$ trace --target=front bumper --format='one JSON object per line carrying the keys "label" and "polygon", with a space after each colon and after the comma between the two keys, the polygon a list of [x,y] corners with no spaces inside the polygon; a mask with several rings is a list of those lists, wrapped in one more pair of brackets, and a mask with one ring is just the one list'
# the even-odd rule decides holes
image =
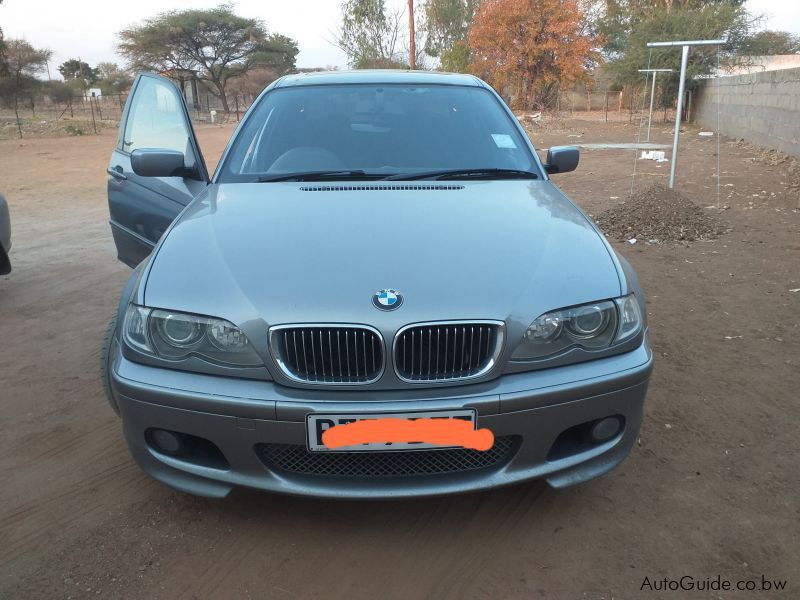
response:
{"label": "front bumper", "polygon": [[[113,362],[111,386],[122,415],[125,436],[133,456],[142,469],[156,479],[182,491],[209,497],[225,497],[235,485],[283,493],[340,498],[379,498],[436,495],[485,489],[543,477],[555,489],[595,478],[620,464],[636,441],[653,360],[646,341],[637,349],[624,355],[540,371],[507,375],[489,383],[441,389],[441,398],[421,397],[415,392],[352,392],[287,389],[269,382],[201,375],[141,365],[125,358],[117,346]],[[478,413],[478,427],[489,427],[496,437],[513,436],[519,440],[512,457],[501,464],[480,470],[431,475],[365,478],[300,474],[267,467],[256,450],[262,443],[306,445],[305,415],[312,412],[341,413],[392,412],[472,408]],[[224,466],[212,461],[188,460],[157,451],[146,432],[153,428],[171,430],[212,442],[224,457]],[[560,445],[562,433],[581,424],[611,416],[623,417],[624,428],[608,442]]]}

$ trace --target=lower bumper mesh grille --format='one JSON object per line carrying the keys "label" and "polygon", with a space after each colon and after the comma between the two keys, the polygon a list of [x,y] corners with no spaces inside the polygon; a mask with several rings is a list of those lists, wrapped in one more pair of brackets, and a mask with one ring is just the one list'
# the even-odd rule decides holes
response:
{"label": "lower bumper mesh grille", "polygon": [[267,467],[275,470],[305,475],[363,478],[375,478],[443,474],[473,471],[501,466],[507,463],[518,450],[520,437],[516,436],[496,437],[494,447],[487,451],[479,451],[461,448],[432,450],[365,452],[309,452],[304,446],[285,444],[260,444],[255,447],[259,457]]}

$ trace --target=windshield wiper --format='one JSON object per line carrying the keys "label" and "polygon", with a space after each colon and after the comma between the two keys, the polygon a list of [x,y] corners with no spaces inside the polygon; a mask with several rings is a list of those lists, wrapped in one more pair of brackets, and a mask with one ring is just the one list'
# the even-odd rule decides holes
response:
{"label": "windshield wiper", "polygon": [[258,177],[254,182],[307,181],[332,180],[361,180],[382,179],[388,176],[384,173],[368,173],[363,170],[332,170],[328,171],[311,171],[303,172],[283,173]]}
{"label": "windshield wiper", "polygon": [[441,170],[436,171],[409,173],[404,173],[388,176],[384,180],[410,180],[433,179],[439,180],[450,179],[480,179],[484,180],[501,179],[538,179],[538,174],[531,172],[522,170],[495,168],[475,168],[473,169]]}

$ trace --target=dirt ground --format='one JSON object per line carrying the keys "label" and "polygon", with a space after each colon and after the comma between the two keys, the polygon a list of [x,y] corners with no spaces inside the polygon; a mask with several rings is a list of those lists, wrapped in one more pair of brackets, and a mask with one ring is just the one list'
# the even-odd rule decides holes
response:
{"label": "dirt ground", "polygon": [[[177,493],[143,475],[127,453],[118,421],[103,399],[97,370],[100,338],[129,270],[117,261],[107,221],[105,170],[114,138],[112,130],[97,136],[0,142],[0,188],[9,200],[12,217],[14,272],[0,279],[0,598],[526,598],[571,599],[800,597],[800,436],[800,290],[800,218],[797,183],[788,163],[762,159],[759,150],[724,139],[721,154],[723,219],[732,230],[714,241],[662,244],[614,243],[637,269],[647,296],[656,363],[639,444],[619,469],[589,484],[557,492],[538,482],[478,494],[399,502],[332,502],[237,490],[220,502]],[[593,215],[622,202],[630,191],[633,150],[584,150],[578,172],[557,177],[558,184]],[[715,202],[716,141],[687,126],[679,160],[679,190],[703,208]],[[567,121],[532,130],[535,145],[636,141],[636,126],[586,121]],[[718,576],[735,581],[788,580],[784,592],[650,592],[643,582],[688,576],[701,580]],[[209,163],[215,162],[233,126],[203,126],[198,132]],[[666,180],[670,164],[638,160],[636,187]],[[670,143],[669,126],[657,124],[654,141]]]}

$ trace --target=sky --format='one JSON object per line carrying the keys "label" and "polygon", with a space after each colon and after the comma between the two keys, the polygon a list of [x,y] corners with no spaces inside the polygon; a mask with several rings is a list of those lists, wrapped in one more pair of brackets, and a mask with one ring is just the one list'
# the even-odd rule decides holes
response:
{"label": "sky", "polygon": [[[107,0],[4,0],[0,7],[0,24],[6,38],[24,38],[37,47],[48,48],[54,52],[50,65],[51,76],[58,78],[56,66],[71,58],[79,57],[91,65],[105,61],[124,63],[115,53],[116,32],[164,10],[168,7],[173,9],[206,8],[219,4],[221,0],[136,0],[125,2],[115,2]],[[346,56],[330,43],[340,18],[340,0],[236,0],[235,11],[242,16],[261,18],[266,24],[270,31],[287,35],[298,41],[300,52],[297,59],[297,67],[346,66]],[[763,28],[787,30],[800,35],[800,3],[796,0],[748,0],[747,7],[754,13],[768,15]],[[405,6],[405,0],[388,0],[389,6]]]}

